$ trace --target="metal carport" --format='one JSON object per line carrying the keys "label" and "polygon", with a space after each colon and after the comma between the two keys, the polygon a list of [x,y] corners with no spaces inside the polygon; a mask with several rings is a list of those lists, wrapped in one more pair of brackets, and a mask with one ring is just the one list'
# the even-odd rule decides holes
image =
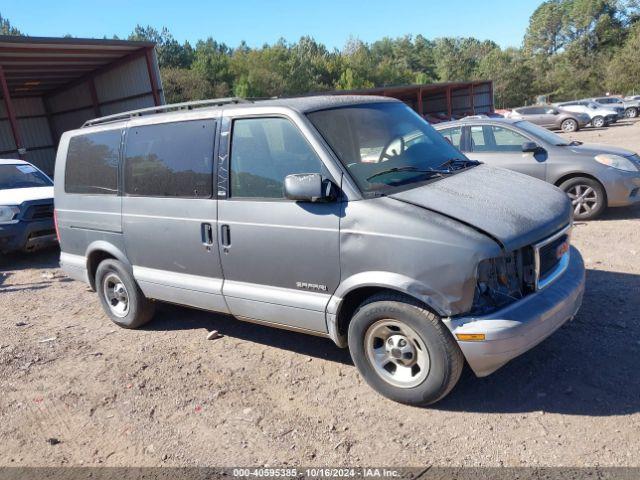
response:
{"label": "metal carport", "polygon": [[22,158],[35,164],[48,173],[52,174],[58,140],[64,131],[79,127],[90,118],[164,104],[164,99],[154,44],[150,42],[90,39],[0,36],[0,94],[3,100],[0,104],[0,158]]}
{"label": "metal carport", "polygon": [[468,115],[487,114],[494,111],[493,94],[493,82],[489,80],[479,80],[466,82],[450,82],[426,84],[391,86],[330,92],[334,94],[378,95],[393,97],[403,101],[421,115],[434,123],[463,117]]}

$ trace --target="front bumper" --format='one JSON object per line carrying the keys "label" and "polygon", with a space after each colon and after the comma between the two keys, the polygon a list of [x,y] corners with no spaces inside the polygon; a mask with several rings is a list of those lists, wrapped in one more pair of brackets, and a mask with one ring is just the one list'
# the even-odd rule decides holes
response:
{"label": "front bumper", "polygon": [[0,225],[0,252],[25,251],[31,251],[57,244],[57,241],[53,219],[48,218],[36,221],[19,221],[14,224]]}
{"label": "front bumper", "polygon": [[603,178],[603,182],[607,196],[607,203],[609,207],[626,206],[635,204],[640,202],[640,173],[614,172],[607,178]]}
{"label": "front bumper", "polygon": [[485,334],[485,341],[457,341],[469,365],[476,375],[480,377],[489,375],[514,358],[529,350],[541,342],[576,314],[581,305],[585,283],[585,269],[581,255],[575,248],[571,248],[569,265],[566,271],[549,286],[489,315],[478,317],[449,318],[445,323],[457,339],[456,334]]}

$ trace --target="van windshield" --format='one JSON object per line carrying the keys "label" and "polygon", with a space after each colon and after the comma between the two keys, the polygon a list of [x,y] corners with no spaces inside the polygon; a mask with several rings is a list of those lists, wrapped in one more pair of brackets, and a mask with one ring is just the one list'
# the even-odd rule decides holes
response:
{"label": "van windshield", "polygon": [[425,121],[406,105],[394,102],[374,103],[341,107],[314,112],[308,114],[309,119],[318,130],[351,175],[364,194],[374,194],[386,193],[399,187],[412,186],[450,174],[478,163],[467,159],[462,153],[449,143]]}
{"label": "van windshield", "polygon": [[21,188],[44,187],[53,185],[50,179],[34,167],[27,164],[5,164],[0,166],[0,190]]}

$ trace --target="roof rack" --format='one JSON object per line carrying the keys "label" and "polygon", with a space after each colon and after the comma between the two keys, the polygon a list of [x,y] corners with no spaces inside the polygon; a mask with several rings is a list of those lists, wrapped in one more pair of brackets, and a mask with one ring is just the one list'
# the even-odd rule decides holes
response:
{"label": "roof rack", "polygon": [[190,110],[197,108],[220,106],[229,104],[250,103],[254,102],[238,97],[223,98],[185,102],[152,107],[124,112],[107,116],[97,118],[86,121],[81,128],[120,121],[124,120],[128,120],[135,117],[173,111]]}

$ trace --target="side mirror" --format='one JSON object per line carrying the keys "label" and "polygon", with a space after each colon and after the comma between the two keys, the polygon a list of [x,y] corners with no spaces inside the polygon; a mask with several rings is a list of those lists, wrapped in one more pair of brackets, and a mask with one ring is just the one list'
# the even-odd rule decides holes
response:
{"label": "side mirror", "polygon": [[287,199],[303,202],[328,202],[336,199],[336,186],[329,180],[324,180],[320,174],[316,173],[310,173],[306,174],[296,174],[286,175],[284,183],[284,192]]}
{"label": "side mirror", "polygon": [[522,145],[522,151],[526,153],[530,152],[535,153],[543,149],[537,143],[532,141],[527,141],[529,142],[524,142]]}

